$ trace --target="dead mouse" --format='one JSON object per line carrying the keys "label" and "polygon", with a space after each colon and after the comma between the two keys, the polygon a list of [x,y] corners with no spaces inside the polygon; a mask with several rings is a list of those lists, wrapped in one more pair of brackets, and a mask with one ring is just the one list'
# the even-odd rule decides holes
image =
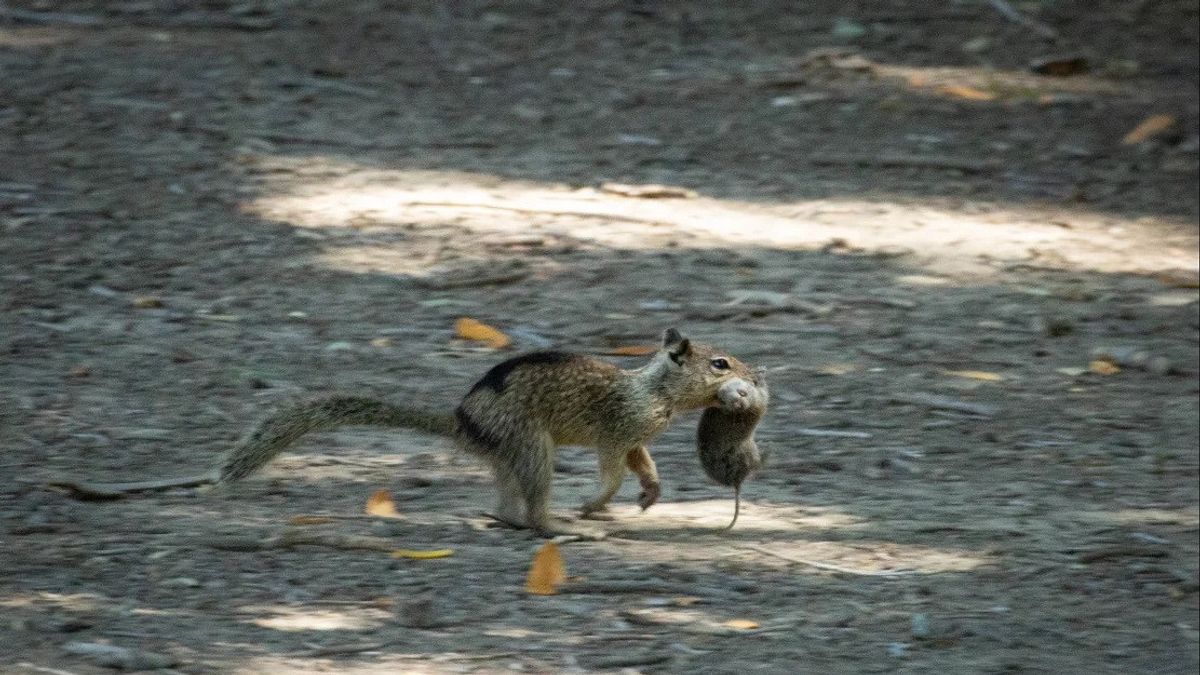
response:
{"label": "dead mouse", "polygon": [[720,484],[733,487],[735,491],[735,510],[733,518],[726,530],[731,529],[736,522],[740,509],[740,493],[742,482],[763,465],[763,457],[754,439],[754,432],[768,406],[769,394],[764,372],[760,369],[755,371],[750,382],[739,377],[726,383],[717,391],[721,406],[705,408],[697,431],[697,448],[701,464],[706,474]]}

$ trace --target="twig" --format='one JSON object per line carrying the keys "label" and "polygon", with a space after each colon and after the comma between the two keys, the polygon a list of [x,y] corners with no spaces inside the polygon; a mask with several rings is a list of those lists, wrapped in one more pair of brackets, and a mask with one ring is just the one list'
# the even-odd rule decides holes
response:
{"label": "twig", "polygon": [[562,594],[594,594],[598,595],[619,594],[641,594],[720,597],[725,598],[738,597],[738,594],[732,593],[724,589],[658,581],[626,580],[610,581],[597,580],[595,581],[583,581],[567,582],[557,587],[558,592]]}
{"label": "twig", "polygon": [[404,522],[403,517],[398,515],[377,515],[365,514],[301,514],[288,518],[287,523],[289,527],[303,527],[316,526],[340,522],[376,522],[381,521]]}
{"label": "twig", "polygon": [[999,407],[967,402],[931,394],[917,393],[919,394],[895,394],[890,397],[890,401],[925,406],[932,408],[967,413],[987,417],[994,416],[1000,412]]}
{"label": "twig", "polygon": [[112,500],[122,498],[133,492],[157,491],[180,487],[196,487],[215,483],[217,478],[213,473],[192,476],[133,482],[111,483],[76,481],[63,479],[49,482],[48,486],[65,489],[74,498],[87,501]]}
{"label": "twig", "polygon": [[349,83],[321,78],[300,76],[280,80],[279,84],[289,87],[305,87],[330,90],[336,92],[348,94],[368,99],[377,99],[381,97],[381,93],[374,89]]}
{"label": "twig", "polygon": [[518,656],[519,652],[510,652],[498,652],[487,654],[473,654],[451,653],[444,654],[438,657],[438,662],[471,661],[483,661],[502,658],[508,658]]}
{"label": "twig", "polygon": [[392,552],[398,548],[390,539],[370,536],[308,531],[296,529],[289,529],[280,534],[266,537],[236,536],[220,536],[207,539],[204,543],[219,550],[243,551],[251,551],[275,549],[285,549],[303,545],[320,546],[344,550],[366,550]]}
{"label": "twig", "polygon": [[1165,557],[1169,554],[1165,549],[1131,545],[1120,545],[1083,552],[1078,557],[1079,562],[1087,564],[1118,557]]}
{"label": "twig", "polygon": [[36,672],[45,673],[49,675],[77,675],[76,672],[57,669],[41,666],[28,662],[20,662],[15,665],[19,668],[25,668]]}
{"label": "twig", "polygon": [[978,160],[928,155],[905,155],[901,154],[879,155],[824,154],[806,156],[808,161],[818,166],[827,165],[835,166],[842,165],[887,168],[911,168],[949,170],[954,170],[972,174],[985,173],[997,170],[1001,166],[998,162],[986,160]]}
{"label": "twig", "polygon": [[406,206],[461,208],[475,208],[499,210],[525,214],[558,216],[601,219],[614,221],[656,225],[672,225],[672,223],[657,219],[653,219],[599,212],[573,211],[529,208],[473,202],[447,202],[425,201],[402,202]]}
{"label": "twig", "polygon": [[295,654],[296,657],[307,658],[318,658],[330,656],[347,655],[380,650],[386,647],[393,643],[387,642],[379,642],[375,643],[331,645],[317,648],[308,651]]}
{"label": "twig", "polygon": [[[239,135],[250,136],[281,143],[286,143],[341,146],[359,149],[442,149],[467,148],[491,148],[496,145],[489,141],[388,141],[372,139],[338,138],[300,134],[260,129],[247,129],[241,131]],[[223,126],[203,124],[195,124],[191,128],[208,133],[222,135],[228,138],[233,138],[239,134]]]}
{"label": "twig", "polygon": [[840,298],[841,302],[853,304],[867,304],[899,309],[913,309],[917,307],[917,303],[909,300],[879,297],[861,296]]}
{"label": "twig", "polygon": [[504,270],[490,274],[484,274],[464,275],[458,278],[446,277],[435,279],[418,279],[414,282],[421,287],[433,290],[443,290],[467,288],[514,283],[525,279],[530,275],[531,269],[518,269]]}
{"label": "twig", "polygon": [[801,428],[793,431],[801,435],[820,437],[837,437],[863,439],[870,439],[874,435],[868,432],[852,431],[833,430],[810,428]]}
{"label": "twig", "polygon": [[1057,31],[1048,25],[1033,19],[1022,14],[1005,0],[988,0],[989,4],[1006,19],[1030,29],[1048,39],[1056,40],[1061,37]]}
{"label": "twig", "polygon": [[837,565],[795,557],[773,551],[760,546],[752,545],[744,548],[791,562],[819,569],[860,576],[885,577],[891,577],[911,575],[917,573],[913,570],[861,570],[843,567]]}
{"label": "twig", "polygon": [[274,548],[290,548],[296,546],[306,545],[321,546],[345,550],[370,550],[388,552],[396,550],[396,544],[390,540],[385,538],[360,535],[350,535],[334,533],[326,533],[296,530],[288,530],[279,535],[268,540]]}
{"label": "twig", "polygon": [[605,659],[593,661],[584,660],[589,669],[601,670],[617,670],[642,666],[658,665],[672,660],[675,655],[668,652],[661,651],[612,657]]}
{"label": "twig", "polygon": [[39,12],[8,7],[5,3],[0,3],[0,19],[10,20],[20,22],[47,25],[55,24],[90,27],[104,25],[103,19],[94,16],[70,13],[52,12]]}

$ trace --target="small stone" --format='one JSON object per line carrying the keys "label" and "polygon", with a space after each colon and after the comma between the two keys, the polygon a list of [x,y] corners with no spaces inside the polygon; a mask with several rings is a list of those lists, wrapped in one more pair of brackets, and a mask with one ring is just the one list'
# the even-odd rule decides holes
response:
{"label": "small stone", "polygon": [[62,633],[73,633],[92,628],[94,624],[84,620],[76,618],[61,618],[50,621],[45,627],[49,630]]}
{"label": "small stone", "polygon": [[1076,55],[1060,56],[1039,58],[1031,62],[1029,66],[1032,72],[1043,75],[1062,77],[1072,76],[1086,73],[1089,69],[1089,63],[1085,57]]}
{"label": "small stone", "polygon": [[930,633],[930,629],[928,616],[923,613],[914,613],[911,618],[911,635],[916,639],[923,639],[928,637]]}
{"label": "small stone", "polygon": [[438,625],[435,608],[431,598],[426,597],[417,599],[403,604],[399,610],[399,618],[402,624],[409,628],[428,629]]}
{"label": "small stone", "polygon": [[1060,337],[1071,334],[1075,329],[1075,323],[1071,319],[1063,317],[1049,317],[1044,320],[1043,332],[1050,337]]}
{"label": "small stone", "polygon": [[851,40],[862,37],[868,32],[866,27],[845,17],[839,17],[835,19],[834,24],[830,32],[832,36],[841,39]]}
{"label": "small stone", "polygon": [[965,42],[961,45],[961,49],[969,53],[979,53],[984,52],[991,48],[992,44],[991,38],[984,36],[979,36]]}
{"label": "small stone", "polygon": [[1153,374],[1162,376],[1176,373],[1177,370],[1173,363],[1167,358],[1162,356],[1157,356],[1149,359],[1146,365],[1147,371]]}

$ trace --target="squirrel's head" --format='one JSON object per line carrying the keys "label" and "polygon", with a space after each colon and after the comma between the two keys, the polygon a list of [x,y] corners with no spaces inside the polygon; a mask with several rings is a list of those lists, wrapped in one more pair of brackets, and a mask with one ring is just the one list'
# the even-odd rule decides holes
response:
{"label": "squirrel's head", "polygon": [[664,332],[662,346],[655,358],[658,363],[662,377],[660,381],[661,391],[668,393],[673,400],[676,410],[696,409],[722,404],[719,396],[722,386],[734,380],[754,381],[754,372],[746,365],[734,357],[712,346],[696,343],[686,338],[675,328],[669,328]]}

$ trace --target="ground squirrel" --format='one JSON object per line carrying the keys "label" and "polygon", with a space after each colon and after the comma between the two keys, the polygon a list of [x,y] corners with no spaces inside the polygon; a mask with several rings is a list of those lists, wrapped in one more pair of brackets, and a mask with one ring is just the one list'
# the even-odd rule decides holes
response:
{"label": "ground squirrel", "polygon": [[735,509],[733,518],[725,529],[731,529],[737,520],[740,509],[740,487],[748,476],[762,466],[763,458],[754,439],[754,431],[766,411],[769,401],[769,395],[764,372],[757,369],[748,379],[734,378],[727,381],[718,389],[718,398],[722,406],[707,408],[702,415],[697,432],[697,448],[701,464],[707,475],[720,484],[735,487]]}
{"label": "ground squirrel", "polygon": [[187,485],[232,482],[252,474],[307,433],[353,425],[403,427],[453,437],[464,450],[487,461],[494,472],[499,493],[496,519],[549,534],[598,534],[551,517],[548,510],[556,447],[564,445],[588,446],[598,451],[601,491],[581,507],[585,516],[603,511],[622,483],[627,467],[638,476],[642,489],[638,502],[644,510],[656,502],[661,493],[657,469],[645,445],[666,428],[675,413],[719,405],[718,392],[727,381],[752,378],[750,368],[716,348],[691,342],[673,328],[665,331],[661,347],[646,366],[626,371],[607,362],[587,356],[554,351],[533,352],[503,361],[486,372],[451,413],[428,410],[363,397],[335,396],[301,404],[268,417],[209,473],[189,478],[121,484],[59,483],[95,495]]}

